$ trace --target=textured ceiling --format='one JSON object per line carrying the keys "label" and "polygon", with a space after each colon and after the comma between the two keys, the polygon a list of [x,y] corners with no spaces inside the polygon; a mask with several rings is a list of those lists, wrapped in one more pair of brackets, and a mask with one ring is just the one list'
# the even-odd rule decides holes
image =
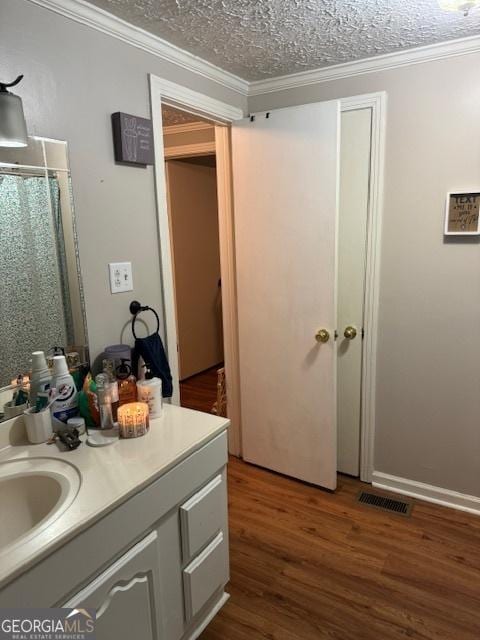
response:
{"label": "textured ceiling", "polygon": [[247,80],[262,79],[341,63],[480,33],[480,9],[473,9],[466,18],[459,12],[445,12],[439,8],[437,0],[89,0],[94,4],[214,64]]}
{"label": "textured ceiling", "polygon": [[162,123],[164,127],[173,125],[204,121],[203,119],[195,115],[182,110],[177,109],[166,105],[162,105]]}

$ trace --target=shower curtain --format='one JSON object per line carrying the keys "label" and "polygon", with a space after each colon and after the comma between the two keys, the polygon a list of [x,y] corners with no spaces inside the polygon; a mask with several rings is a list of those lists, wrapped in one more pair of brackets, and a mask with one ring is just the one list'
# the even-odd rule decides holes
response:
{"label": "shower curtain", "polygon": [[0,174],[0,386],[7,385],[18,373],[28,371],[30,367],[31,352],[37,350],[49,351],[54,345],[65,346],[72,341],[72,328],[61,217],[58,180],[54,177],[34,177]]}

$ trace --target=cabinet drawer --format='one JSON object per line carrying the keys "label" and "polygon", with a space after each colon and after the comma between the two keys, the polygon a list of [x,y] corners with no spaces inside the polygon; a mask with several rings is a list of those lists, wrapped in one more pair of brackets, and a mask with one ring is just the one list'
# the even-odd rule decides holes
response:
{"label": "cabinet drawer", "polygon": [[199,552],[218,532],[225,529],[227,525],[227,506],[226,483],[223,474],[219,474],[186,502],[180,508],[180,514],[183,558],[186,563]]}
{"label": "cabinet drawer", "polygon": [[194,618],[215,592],[226,584],[228,580],[228,550],[224,533],[220,532],[215,538],[183,571],[183,577],[186,617],[188,621]]}

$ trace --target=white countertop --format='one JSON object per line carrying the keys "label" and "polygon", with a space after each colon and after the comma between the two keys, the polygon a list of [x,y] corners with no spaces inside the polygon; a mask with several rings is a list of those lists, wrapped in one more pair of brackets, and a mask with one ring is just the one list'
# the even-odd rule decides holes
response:
{"label": "white countertop", "polygon": [[[81,476],[81,484],[78,494],[70,507],[46,528],[24,543],[6,548],[5,552],[0,552],[0,587],[2,586],[86,528],[99,518],[152,482],[226,429],[229,424],[229,419],[165,404],[161,418],[151,420],[149,433],[141,438],[120,440],[111,445],[97,448],[88,446],[84,443],[74,451],[60,451],[56,444],[52,445],[43,444],[33,445],[18,443],[0,450],[0,464],[8,460],[39,458],[53,458],[68,462],[76,468]],[[0,425],[0,430],[9,428],[5,423]],[[2,519],[9,516],[2,513]]]}

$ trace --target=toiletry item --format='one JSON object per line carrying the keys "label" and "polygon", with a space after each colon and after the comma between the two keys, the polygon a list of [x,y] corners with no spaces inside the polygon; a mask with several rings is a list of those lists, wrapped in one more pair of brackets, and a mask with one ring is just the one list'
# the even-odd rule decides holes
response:
{"label": "toiletry item", "polygon": [[73,428],[77,429],[77,430],[80,436],[81,435],[85,434],[86,430],[86,424],[84,418],[80,416],[75,416],[77,417],[70,418],[67,422],[67,426]]}
{"label": "toiletry item", "polygon": [[113,429],[114,423],[112,413],[111,399],[109,391],[109,380],[107,374],[101,373],[96,376],[95,381],[97,389],[98,403],[100,418],[100,429]]}
{"label": "toiletry item", "polygon": [[162,412],[162,381],[158,378],[154,378],[143,380],[137,382],[137,394],[139,402],[144,402],[148,404],[150,418],[160,417]]}
{"label": "toiletry item", "polygon": [[147,404],[143,402],[135,402],[120,406],[118,414],[119,422],[119,434],[120,438],[134,438],[142,436],[148,432],[149,426],[149,409]]}
{"label": "toiletry item", "polygon": [[87,427],[100,427],[100,417],[96,384],[89,372],[85,378],[82,389],[78,395],[79,414],[84,418]]}
{"label": "toiletry item", "polygon": [[50,439],[53,433],[52,423],[52,419],[50,411],[46,410],[38,412],[33,407],[23,412],[24,420],[28,439],[30,443],[37,444],[45,442]]}
{"label": "toiletry item", "polygon": [[37,396],[39,392],[47,392],[51,385],[52,377],[51,372],[47,365],[45,355],[43,351],[36,351],[32,353],[32,367],[30,379],[30,404],[32,407],[36,406]]}
{"label": "toiletry item", "polygon": [[118,441],[119,437],[118,433],[118,429],[112,428],[113,429],[101,430],[93,431],[89,433],[86,441],[89,446],[96,447],[101,447],[113,444]]}
{"label": "toiletry item", "polygon": [[16,386],[13,395],[12,401],[14,405],[19,406],[28,403],[29,393],[29,380],[28,376],[23,376],[23,374],[18,374],[16,381]]}
{"label": "toiletry item", "polygon": [[61,355],[65,355],[65,350],[63,347],[55,346],[54,347],[50,349],[46,357],[48,367],[53,371],[54,363],[54,357],[57,356]]}
{"label": "toiletry item", "polygon": [[65,354],[68,366],[70,371],[80,366],[80,358],[79,353],[75,351],[72,351]]}
{"label": "toiletry item", "polygon": [[[51,388],[47,389],[49,390],[38,391],[35,402],[34,406],[37,412],[45,409],[51,405],[52,401]],[[55,390],[55,396],[56,394],[56,388]]]}
{"label": "toiletry item", "polygon": [[118,382],[119,406],[132,402],[136,402],[137,398],[137,392],[136,379],[132,372],[131,366],[128,364],[126,359],[122,358],[121,363],[116,369],[117,380]]}
{"label": "toiletry item", "polygon": [[116,423],[117,419],[119,400],[118,383],[115,374],[115,370],[114,361],[109,359],[103,359],[103,373],[106,375],[108,379],[106,383],[106,390],[110,397],[110,400],[112,411],[113,422]]}
{"label": "toiletry item", "polygon": [[131,361],[131,349],[130,345],[120,344],[105,346],[104,353],[104,358],[114,361],[115,365],[118,365],[122,360]]}
{"label": "toiletry item", "polygon": [[63,355],[58,355],[53,357],[53,372],[51,385],[56,388],[57,394],[51,408],[53,418],[62,422],[67,422],[69,418],[78,414],[78,405],[77,392],[73,378],[69,372],[65,356]]}
{"label": "toiletry item", "polygon": [[3,408],[4,418],[6,419],[10,419],[17,416],[22,414],[28,407],[28,405],[26,402],[19,405],[15,405],[14,400],[12,400],[4,404]]}
{"label": "toiletry item", "polygon": [[50,409],[56,400],[59,394],[55,387],[51,387],[47,393],[46,403],[43,399],[43,393],[41,398],[43,403],[38,402],[40,398],[40,394],[37,396],[37,405],[43,404],[43,406],[36,406],[37,411],[45,410]]}
{"label": "toiletry item", "polygon": [[20,387],[20,386],[27,390],[29,389],[30,379],[29,380],[29,375],[23,374],[18,374],[16,378],[12,380],[11,381],[11,386],[14,387]]}
{"label": "toiletry item", "polygon": [[69,372],[74,380],[77,391],[81,390],[83,381],[82,376],[80,357],[77,351],[72,351],[65,354],[69,371]]}

